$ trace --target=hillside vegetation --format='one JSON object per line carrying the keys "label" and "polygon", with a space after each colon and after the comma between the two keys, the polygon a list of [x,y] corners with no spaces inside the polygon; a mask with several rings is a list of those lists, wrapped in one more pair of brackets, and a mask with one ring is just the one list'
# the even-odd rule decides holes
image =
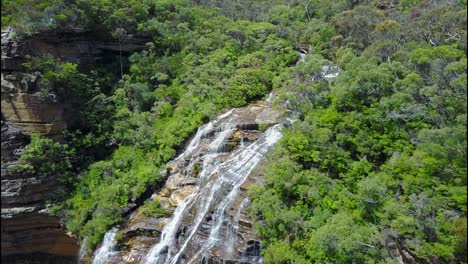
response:
{"label": "hillside vegetation", "polygon": [[[466,0],[433,1],[287,0],[266,1],[164,0],[104,0],[14,1],[2,0],[2,27],[12,25],[21,37],[46,31],[79,30],[103,39],[119,38],[125,33],[140,33],[151,37],[146,50],[129,56],[129,71],[121,78],[119,65],[97,66],[91,71],[79,71],[77,65],[46,56],[35,58],[23,65],[26,72],[41,71],[41,93],[55,95],[74,106],[76,115],[65,134],[65,143],[35,136],[22,157],[22,170],[57,173],[68,187],[68,193],[58,195],[54,212],[65,219],[68,230],[82,238],[87,237],[87,246],[92,249],[101,241],[106,231],[121,220],[128,205],[164,179],[165,167],[199,126],[225,110],[260,99],[273,89],[278,90],[277,106],[286,108],[296,121],[282,130],[284,136],[263,168],[265,183],[253,188],[250,215],[262,240],[266,263],[395,263],[398,257],[409,263],[467,263],[466,171],[467,74]],[[339,65],[339,77],[330,80],[323,78],[322,67]],[[304,61],[299,62],[299,47],[310,50]]]}

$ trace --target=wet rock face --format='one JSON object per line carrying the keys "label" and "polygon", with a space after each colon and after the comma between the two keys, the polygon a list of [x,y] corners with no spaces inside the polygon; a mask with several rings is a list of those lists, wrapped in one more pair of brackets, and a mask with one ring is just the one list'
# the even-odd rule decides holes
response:
{"label": "wet rock face", "polygon": [[[272,110],[270,102],[261,102],[244,108],[234,109],[216,120],[202,126],[181,155],[167,165],[168,179],[165,185],[152,195],[152,199],[157,199],[165,210],[172,215],[166,218],[144,216],[139,209],[120,229],[121,239],[115,241],[117,250],[111,253],[109,259],[99,259],[108,263],[168,263],[177,259],[182,263],[262,263],[260,242],[253,229],[246,212],[251,205],[247,194],[252,185],[260,179],[259,174],[255,169],[261,162],[262,157],[277,138],[270,142],[266,130],[279,122],[281,112]],[[151,257],[156,247],[158,258]]]}

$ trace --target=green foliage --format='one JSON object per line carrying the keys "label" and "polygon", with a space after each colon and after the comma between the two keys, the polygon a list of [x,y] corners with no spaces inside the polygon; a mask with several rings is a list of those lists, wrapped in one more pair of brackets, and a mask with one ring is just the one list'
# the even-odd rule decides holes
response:
{"label": "green foliage", "polygon": [[78,185],[76,194],[63,205],[66,209],[64,213],[67,220],[67,228],[71,231],[89,239],[88,246],[92,248],[98,244],[108,228],[122,219],[121,215],[130,200],[135,201],[145,191],[147,186],[153,185],[160,177],[160,168],[156,166],[155,156],[149,153],[145,154],[139,149],[132,147],[120,147],[113,155],[112,160],[98,162],[93,164]]}
{"label": "green foliage", "polygon": [[109,143],[112,126],[112,117],[113,107],[109,99],[106,95],[110,89],[110,78],[98,75],[103,74],[109,74],[105,68],[99,68],[95,71],[85,72],[79,70],[77,64],[60,61],[50,55],[40,57],[34,57],[29,61],[22,64],[23,70],[28,73],[38,76],[38,91],[29,91],[32,92],[39,92],[43,99],[57,101],[65,106],[65,111],[75,113],[66,117],[68,129],[65,133],[65,137],[70,146],[77,150],[76,164],[73,166],[87,166],[90,161],[97,157],[101,157],[106,155],[106,150],[102,147]]}
{"label": "green foliage", "polygon": [[161,207],[160,202],[156,199],[151,201],[146,201],[144,205],[140,208],[141,213],[148,217],[167,217],[171,215],[165,210]]}
{"label": "green foliage", "polygon": [[95,31],[109,36],[113,32],[118,28],[122,28],[129,32],[135,32],[139,23],[143,21],[150,15],[149,10],[149,5],[144,1],[139,0],[123,1],[109,1],[105,0],[97,1],[84,0],[78,2],[78,8],[83,11],[83,26],[91,29]]}
{"label": "green foliage", "polygon": [[351,10],[342,13],[337,15],[333,19],[333,23],[335,27],[337,32],[342,35],[347,46],[359,48],[361,49],[367,46],[371,43],[370,37],[370,33],[374,30],[375,26],[384,20],[384,15],[379,12],[373,8],[366,6],[358,6]]}
{"label": "green foliage", "polygon": [[[318,53],[308,55],[304,61],[282,75],[277,84],[281,89],[280,98],[296,116],[297,121],[283,131],[284,135],[265,167],[265,184],[252,189],[253,202],[250,213],[255,228],[263,240],[265,262],[270,263],[393,263],[395,256],[388,253],[397,247],[405,247],[416,258],[423,262],[443,261],[449,263],[467,262],[466,235],[460,232],[466,229],[466,120],[466,88],[461,89],[461,84],[466,85],[466,47],[463,40],[442,38],[442,32],[458,35],[465,35],[467,30],[457,31],[454,25],[466,24],[465,15],[457,13],[466,8],[451,2],[452,15],[447,14],[448,7],[435,4],[420,5],[416,2],[402,1],[405,10],[417,8],[385,18],[381,12],[369,6],[358,6],[351,10],[334,14],[329,20],[318,20],[312,34],[315,38],[312,42]],[[327,81],[319,78],[322,66],[338,63],[341,72],[336,80]],[[415,19],[425,27],[425,33],[414,31],[414,26],[407,24],[408,19]],[[330,20],[337,35],[331,37],[322,31],[330,27]]]}
{"label": "green foliage", "polygon": [[73,161],[75,150],[70,148],[67,144],[62,144],[51,139],[38,136],[32,136],[31,141],[19,160],[21,164],[19,167],[16,167],[16,171],[21,173],[42,174],[52,175],[57,177],[61,181],[69,187],[75,182],[73,171]]}
{"label": "green foliage", "polygon": [[256,99],[260,99],[260,97],[268,92],[271,88],[272,84],[271,85],[272,74],[268,71],[252,69],[239,69],[232,78],[230,82],[228,87],[228,91],[227,95],[230,101],[229,104],[235,106],[240,106],[245,105],[247,101],[250,101]]}
{"label": "green foliage", "polygon": [[66,4],[63,0],[55,1],[29,0],[12,1],[10,0],[2,0],[2,5],[1,9],[2,13],[2,27],[13,26],[17,31],[29,33],[38,31],[49,30],[58,26],[59,25],[64,26],[75,21],[78,15],[71,10],[75,10],[73,4]]}
{"label": "green foliage", "polygon": [[139,24],[152,14],[152,4],[147,1],[136,0],[126,1],[106,1],[108,0],[94,1],[85,0],[77,1],[63,1],[65,0],[53,1],[25,0],[14,1],[4,0],[2,3],[2,26],[8,25],[13,26],[16,30],[27,34],[57,29],[74,29],[79,28],[93,31],[99,37],[104,37],[109,38],[114,31],[119,28],[126,30],[126,32],[136,32]]}
{"label": "green foliage", "polygon": [[23,63],[22,64],[23,70],[26,72],[41,72],[45,73],[46,72],[55,70],[55,68],[57,63],[56,59],[53,56],[49,55],[48,56],[40,57],[33,57],[30,61]]}

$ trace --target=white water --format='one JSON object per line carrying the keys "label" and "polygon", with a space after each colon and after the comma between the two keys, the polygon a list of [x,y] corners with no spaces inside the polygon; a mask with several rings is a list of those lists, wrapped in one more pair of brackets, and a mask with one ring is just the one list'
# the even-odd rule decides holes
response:
{"label": "white water", "polygon": [[[217,163],[216,159],[219,155],[217,152],[226,139],[226,138],[232,130],[232,126],[226,125],[216,128],[215,127],[220,121],[228,117],[232,114],[233,110],[231,110],[221,115],[218,118],[199,128],[196,134],[187,147],[185,151],[176,158],[173,162],[175,162],[190,157],[190,162],[187,167],[191,173],[193,169],[197,156],[196,151],[205,136],[214,130],[218,130],[217,135],[208,147],[210,154],[206,154],[205,157],[202,170],[200,173],[200,180],[205,180],[211,168],[216,167]],[[183,214],[190,203],[193,203],[198,193],[193,193],[184,199],[184,201],[179,204],[168,224],[165,225],[161,234],[160,242],[151,248],[146,257],[148,263],[160,263],[160,259],[161,255],[166,255],[170,257],[175,251],[174,245],[175,241],[175,237],[179,227],[183,219]],[[175,177],[170,177],[167,182],[171,182],[175,180]],[[193,176],[189,172],[186,176]]]}
{"label": "white water", "polygon": [[[186,262],[189,263],[196,261],[198,257],[205,254],[213,247],[222,245],[220,232],[224,224],[229,226],[235,223],[229,223],[230,219],[226,216],[226,212],[239,193],[240,187],[265,154],[281,137],[280,125],[276,125],[270,128],[256,141],[249,145],[243,145],[222,162],[217,162],[218,157],[223,155],[213,154],[215,148],[218,152],[233,126],[226,124],[217,133],[208,148],[208,153],[204,157],[203,167],[199,175],[207,183],[195,193],[186,198],[177,208],[170,222],[165,226],[160,242],[154,246],[146,256],[144,263],[151,264],[178,264],[183,254],[208,215],[213,211],[211,228],[208,239],[194,256]],[[176,234],[184,219],[183,215],[189,211],[194,212],[192,224],[189,226],[188,235],[177,240]],[[198,148],[194,145],[189,155],[200,154],[192,151]],[[177,248],[177,244],[182,245]]]}
{"label": "white water", "polygon": [[[323,79],[328,80],[334,79],[338,77],[340,69],[338,65],[325,65],[321,67],[321,72],[320,74]],[[307,56],[307,54],[301,53],[299,53],[300,57],[298,61],[307,63],[305,60]]]}
{"label": "white water", "polygon": [[183,214],[187,207],[192,201],[195,196],[195,192],[185,198],[179,205],[173,214],[173,216],[169,223],[165,225],[161,234],[161,242],[155,246],[149,251],[148,255],[155,256],[151,263],[158,263],[159,255],[160,252],[167,247],[168,255],[175,251],[174,247],[173,247],[175,240],[176,233],[182,221]]}
{"label": "white water", "polygon": [[81,245],[79,251],[77,263],[82,263],[80,262],[87,253],[88,251],[86,245],[88,238],[86,237],[82,240]]}
{"label": "white water", "polygon": [[[198,187],[179,204],[171,217],[163,228],[159,242],[150,249],[147,255],[142,258],[142,263],[149,264],[163,264],[200,263],[200,256],[209,256],[210,249],[223,247],[223,252],[229,257],[236,254],[234,246],[238,239],[239,224],[241,212],[249,201],[248,198],[244,198],[235,212],[233,219],[228,216],[226,211],[232,206],[238,195],[240,187],[261,160],[266,152],[281,138],[281,125],[276,125],[270,128],[254,143],[244,142],[243,136],[237,150],[230,154],[223,153],[223,148],[227,139],[236,126],[230,121],[234,114],[234,108],[198,129],[196,134],[187,146],[185,151],[170,163],[176,163],[183,177],[197,177]],[[114,228],[106,233],[104,241],[97,251],[93,260],[93,264],[104,264],[108,258],[117,253],[115,249],[115,234],[118,230]],[[209,236],[199,243],[196,254],[192,254],[191,259],[186,260],[184,254],[190,244],[203,223],[207,221],[207,216],[211,216]],[[336,78],[339,70],[336,66],[322,67],[322,74],[325,79]],[[186,218],[192,219],[190,225],[187,225],[188,230],[184,230],[184,235],[177,235]],[[204,151],[200,152],[201,146],[213,132],[214,136]],[[202,160],[201,171],[195,176],[192,169]],[[271,102],[278,96],[272,92],[267,96],[266,102]],[[165,184],[169,184],[177,180],[177,174],[172,174]],[[305,62],[307,54],[300,53],[300,61]],[[248,261],[245,251],[241,257],[243,261]],[[287,118],[286,123],[292,123],[296,120]],[[208,263],[208,258],[204,258],[204,262]],[[263,263],[261,257],[258,262]],[[189,161],[187,166],[185,161]]]}
{"label": "white water", "polygon": [[221,115],[216,119],[212,121],[207,124],[202,126],[198,129],[196,134],[189,144],[184,152],[177,157],[174,161],[180,160],[181,158],[186,157],[193,154],[193,153],[199,145],[203,137],[207,135],[211,130],[213,130],[214,126],[219,122],[232,114],[233,110],[232,109],[227,112]]}
{"label": "white water", "polygon": [[115,250],[116,244],[115,237],[118,230],[118,227],[114,227],[108,231],[105,235],[102,244],[99,249],[95,252],[93,259],[92,264],[103,264],[107,263],[107,259],[116,253]]}
{"label": "white water", "polygon": [[305,56],[306,58],[307,54],[301,53],[299,53],[300,57],[299,61],[304,62],[305,60]]}
{"label": "white water", "polygon": [[218,134],[214,140],[210,143],[209,148],[209,152],[212,153],[216,153],[223,150],[224,142],[231,133],[233,130],[234,126],[226,125],[221,128]]}
{"label": "white water", "polygon": [[[202,142],[203,138],[204,138],[211,132],[216,129],[215,126],[223,120],[230,116],[233,112],[233,108],[227,112],[221,115],[217,118],[202,126],[198,128],[197,132],[186,148],[187,149],[170,163],[176,163],[189,157],[190,157],[190,162],[187,168],[190,172],[193,170],[197,156],[195,152]],[[172,182],[177,178],[173,177],[169,177],[165,184],[167,184]],[[224,135],[220,135],[224,138],[220,139],[214,139],[221,143],[225,137]],[[191,176],[191,172],[185,175],[187,176]],[[216,156],[219,154],[213,154]]]}
{"label": "white water", "polygon": [[333,79],[338,77],[340,68],[336,65],[324,65],[326,66],[322,66],[322,75],[324,79],[328,80]]}

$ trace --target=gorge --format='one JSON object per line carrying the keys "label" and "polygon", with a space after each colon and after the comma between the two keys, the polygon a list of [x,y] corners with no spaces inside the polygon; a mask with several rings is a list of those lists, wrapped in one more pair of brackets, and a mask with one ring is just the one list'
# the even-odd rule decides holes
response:
{"label": "gorge", "polygon": [[2,0],[1,65],[1,261],[8,264],[108,264],[112,263],[143,264],[225,263],[308,264],[337,263],[450,264],[467,263],[467,72],[467,0],[267,0]]}

